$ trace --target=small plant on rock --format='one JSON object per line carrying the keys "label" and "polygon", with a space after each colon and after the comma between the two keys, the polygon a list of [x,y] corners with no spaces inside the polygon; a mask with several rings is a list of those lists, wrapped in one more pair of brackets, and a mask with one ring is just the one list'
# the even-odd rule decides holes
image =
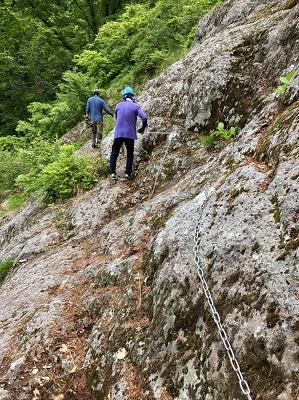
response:
{"label": "small plant on rock", "polygon": [[14,259],[10,258],[0,263],[0,283],[6,277],[12,268],[14,263]]}
{"label": "small plant on rock", "polygon": [[228,140],[232,138],[236,135],[236,128],[234,127],[232,127],[228,130],[227,131],[224,127],[224,125],[221,121],[218,125],[216,130],[210,134],[211,137],[218,136],[223,139]]}
{"label": "small plant on rock", "polygon": [[201,142],[204,145],[209,147],[213,147],[216,145],[214,137],[219,137],[225,140],[229,140],[235,137],[236,133],[236,128],[234,127],[229,128],[229,130],[228,130],[224,128],[224,124],[221,122],[217,124],[217,129],[210,134],[202,137]]}
{"label": "small plant on rock", "polygon": [[296,70],[294,70],[284,77],[283,76],[279,78],[280,80],[283,84],[277,87],[273,93],[272,92],[271,97],[272,99],[283,96],[292,78],[296,72]]}
{"label": "small plant on rock", "polygon": [[214,147],[215,145],[214,139],[213,137],[209,135],[206,135],[201,138],[201,143],[205,146],[210,147]]}

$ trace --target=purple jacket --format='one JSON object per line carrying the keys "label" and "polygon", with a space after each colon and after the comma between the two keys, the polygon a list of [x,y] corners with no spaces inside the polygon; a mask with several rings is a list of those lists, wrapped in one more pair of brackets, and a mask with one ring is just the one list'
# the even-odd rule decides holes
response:
{"label": "purple jacket", "polygon": [[142,128],[145,129],[147,122],[147,116],[139,105],[127,99],[117,104],[115,110],[116,125],[115,127],[114,138],[124,138],[137,139],[136,129],[137,117],[139,116],[142,121]]}

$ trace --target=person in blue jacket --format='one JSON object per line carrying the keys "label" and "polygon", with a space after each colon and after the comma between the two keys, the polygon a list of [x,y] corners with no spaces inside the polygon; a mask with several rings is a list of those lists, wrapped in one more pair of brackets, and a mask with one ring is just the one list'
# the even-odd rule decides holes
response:
{"label": "person in blue jacket", "polygon": [[125,143],[127,155],[126,158],[126,165],[124,177],[126,179],[131,179],[132,175],[132,170],[134,155],[134,142],[137,138],[136,129],[137,117],[141,118],[142,124],[141,128],[138,131],[138,133],[143,133],[147,125],[147,116],[142,109],[135,101],[133,88],[127,86],[123,91],[123,101],[117,104],[115,109],[116,127],[115,125],[114,138],[110,159],[109,173],[111,179],[116,179],[116,165],[122,143]]}
{"label": "person in blue jacket", "polygon": [[102,140],[103,124],[103,110],[108,114],[113,117],[113,114],[105,102],[100,96],[100,93],[98,89],[95,89],[92,96],[87,100],[86,109],[86,120],[91,120],[92,126],[91,139],[92,143],[92,147],[97,147],[98,143]]}

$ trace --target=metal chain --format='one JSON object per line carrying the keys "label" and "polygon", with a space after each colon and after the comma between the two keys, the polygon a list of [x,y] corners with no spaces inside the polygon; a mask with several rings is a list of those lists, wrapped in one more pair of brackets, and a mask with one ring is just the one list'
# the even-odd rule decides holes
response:
{"label": "metal chain", "polygon": [[151,135],[152,134],[154,134],[169,135],[173,133],[173,131],[149,131],[147,132],[144,133]]}
{"label": "metal chain", "polygon": [[[164,162],[173,138],[176,134],[176,132],[169,132],[170,136],[167,138],[166,147],[163,157],[160,162],[160,165],[157,173],[155,179],[154,183],[153,188],[149,196],[149,199],[151,199],[155,190],[157,183],[158,178],[162,169]],[[149,132],[152,133],[165,133],[163,132]],[[172,134],[174,135],[171,135]]]}
{"label": "metal chain", "polygon": [[198,270],[198,275],[201,281],[203,289],[205,295],[211,310],[212,316],[217,326],[219,333],[224,345],[230,360],[231,365],[237,376],[239,381],[239,384],[243,394],[247,397],[247,400],[252,400],[249,387],[241,372],[238,361],[236,360],[235,355],[232,348],[230,344],[226,333],[221,323],[220,316],[216,309],[213,301],[212,296],[204,276],[204,272],[201,267],[200,256],[200,248],[199,244],[200,236],[200,224],[204,206],[210,196],[207,196],[201,207],[197,223],[195,230],[194,241],[195,242],[194,249],[195,260]]}

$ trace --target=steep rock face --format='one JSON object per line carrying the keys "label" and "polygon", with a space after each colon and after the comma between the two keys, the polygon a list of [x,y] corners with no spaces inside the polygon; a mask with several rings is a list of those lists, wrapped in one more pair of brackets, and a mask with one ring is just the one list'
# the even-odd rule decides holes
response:
{"label": "steep rock face", "polygon": [[[277,400],[297,399],[299,394],[299,310],[298,306],[299,214],[298,185],[299,179],[299,106],[298,71],[283,98],[273,99],[269,96],[279,84],[279,78],[293,69],[299,71],[298,1],[227,1],[200,21],[193,48],[184,58],[148,84],[138,100],[149,116],[149,132],[140,137],[136,145],[136,175],[133,182],[112,184],[103,179],[95,189],[51,210],[40,210],[37,203],[31,204],[15,216],[0,222],[1,258],[16,257],[16,267],[1,286],[0,340],[0,399],[182,399],[228,400],[248,398],[242,391],[210,311],[198,273],[203,274],[231,346],[251,392],[251,398]],[[206,150],[200,143],[201,135],[210,133],[221,120],[227,126],[237,126],[241,129],[234,141],[218,143],[218,149]],[[111,146],[112,135],[103,142],[102,152],[108,159]],[[118,163],[120,176],[124,161],[121,157]]]}

